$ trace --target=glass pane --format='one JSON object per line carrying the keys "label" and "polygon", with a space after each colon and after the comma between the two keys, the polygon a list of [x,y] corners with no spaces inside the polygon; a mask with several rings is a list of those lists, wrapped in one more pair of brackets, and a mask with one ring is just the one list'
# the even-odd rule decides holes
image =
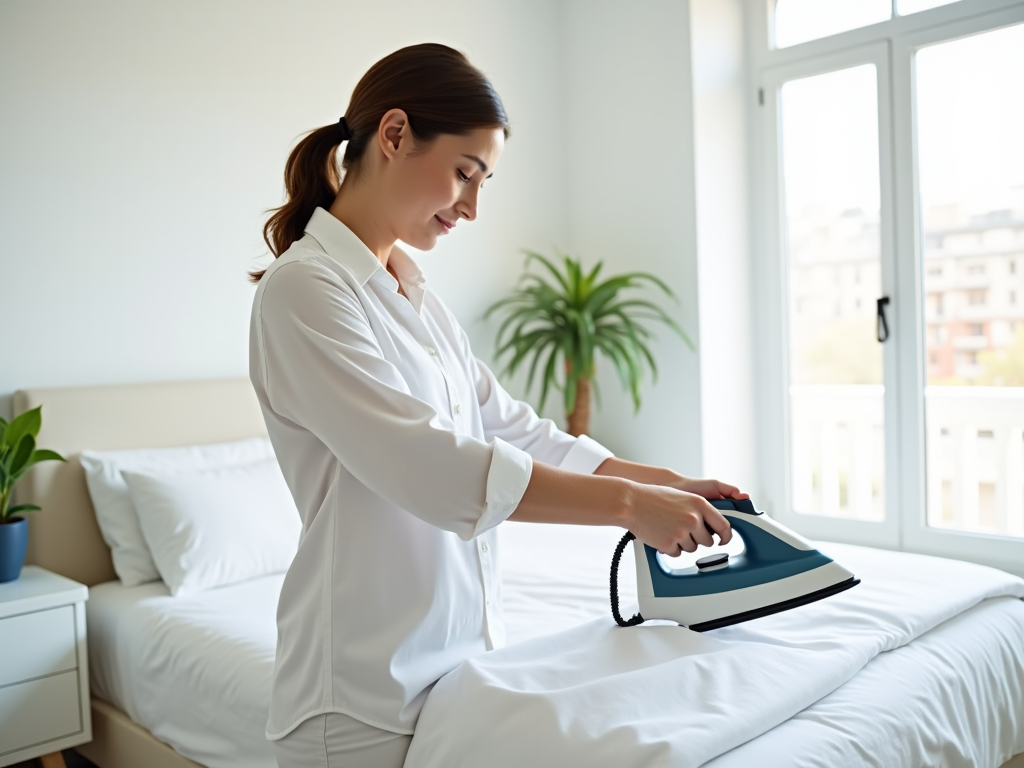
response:
{"label": "glass pane", "polygon": [[774,39],[777,49],[816,39],[887,20],[891,17],[891,0],[777,0],[774,13]]}
{"label": "glass pane", "polygon": [[1024,537],[1024,231],[1024,25],[924,48],[916,55],[917,124],[923,253],[924,321],[926,349],[927,520],[934,527]]}
{"label": "glass pane", "polygon": [[955,2],[958,0],[897,0],[897,11],[899,15],[906,15]]}
{"label": "glass pane", "polygon": [[784,186],[785,257],[787,262],[790,383],[791,476],[794,508],[798,512],[872,520],[884,519],[884,443],[882,350],[875,337],[876,300],[881,294],[879,166],[876,67],[867,65],[786,83],[781,90],[782,162]]}

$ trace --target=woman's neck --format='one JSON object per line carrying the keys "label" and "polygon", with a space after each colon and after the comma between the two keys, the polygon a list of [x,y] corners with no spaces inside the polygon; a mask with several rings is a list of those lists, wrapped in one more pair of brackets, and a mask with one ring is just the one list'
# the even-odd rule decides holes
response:
{"label": "woman's neck", "polygon": [[385,209],[381,203],[375,200],[372,190],[363,185],[357,187],[343,183],[341,188],[328,212],[346,225],[367,247],[384,267],[388,268],[388,262],[391,251],[397,239],[390,231],[388,226],[379,217],[379,212]]}

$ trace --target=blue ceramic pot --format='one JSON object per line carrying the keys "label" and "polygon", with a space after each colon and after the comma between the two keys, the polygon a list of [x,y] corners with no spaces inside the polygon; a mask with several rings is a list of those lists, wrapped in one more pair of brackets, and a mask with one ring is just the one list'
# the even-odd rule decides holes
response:
{"label": "blue ceramic pot", "polygon": [[19,576],[26,556],[28,537],[28,525],[27,520],[21,517],[14,517],[5,523],[0,523],[0,583],[16,580]]}

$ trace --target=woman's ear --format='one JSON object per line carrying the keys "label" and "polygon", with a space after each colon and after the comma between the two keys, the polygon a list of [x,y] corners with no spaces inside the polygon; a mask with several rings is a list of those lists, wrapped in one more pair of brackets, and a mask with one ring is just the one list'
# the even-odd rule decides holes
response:
{"label": "woman's ear", "polygon": [[392,159],[397,155],[402,147],[402,143],[410,141],[410,131],[408,117],[404,110],[398,109],[391,109],[383,115],[379,124],[377,137],[379,146],[386,159]]}

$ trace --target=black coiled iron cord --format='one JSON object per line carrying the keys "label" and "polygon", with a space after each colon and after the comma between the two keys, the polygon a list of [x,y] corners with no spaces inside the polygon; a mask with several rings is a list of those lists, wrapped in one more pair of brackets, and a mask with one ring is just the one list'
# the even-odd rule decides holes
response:
{"label": "black coiled iron cord", "polygon": [[627,531],[618,544],[614,552],[611,564],[610,579],[610,598],[612,615],[619,626],[624,627],[636,626],[646,621],[639,612],[627,620],[623,619],[619,611],[618,585],[617,580],[619,564],[624,550],[627,544],[636,538],[634,534]]}

